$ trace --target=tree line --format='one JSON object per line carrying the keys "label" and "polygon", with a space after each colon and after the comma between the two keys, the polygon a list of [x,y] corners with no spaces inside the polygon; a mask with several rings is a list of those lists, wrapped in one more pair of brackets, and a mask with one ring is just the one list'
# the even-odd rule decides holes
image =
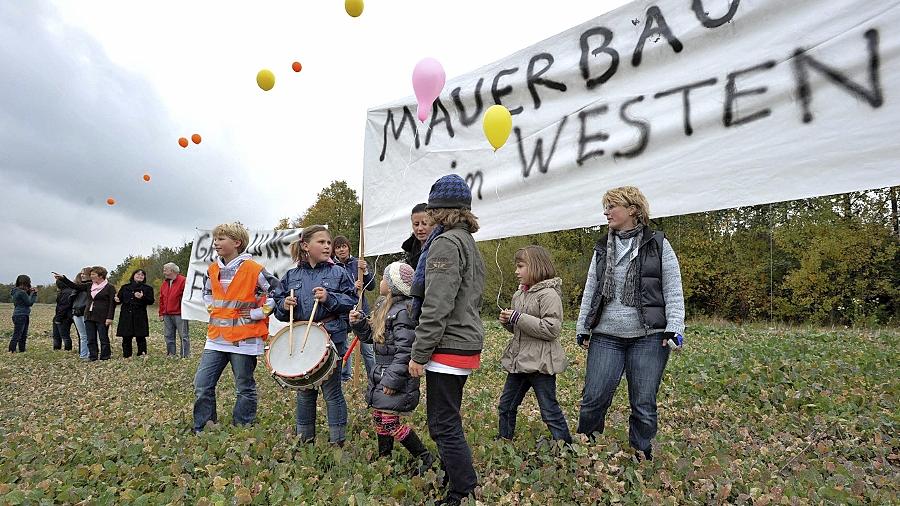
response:
{"label": "tree line", "polygon": [[[664,231],[677,253],[681,266],[688,317],[720,318],[738,322],[766,320],[823,325],[900,326],[900,225],[898,221],[899,186],[882,189],[653,219],[651,227]],[[487,268],[483,309],[484,317],[496,317],[500,307],[507,307],[516,288],[512,259],[516,248],[536,243],[550,250],[562,281],[566,319],[576,319],[594,244],[607,233],[605,226],[478,242]],[[359,238],[360,205],[357,193],[343,181],[334,181],[320,192],[314,204],[294,218],[284,217],[275,225],[275,229],[298,228],[321,223],[328,224],[334,235],[346,235],[356,248]],[[110,281],[117,285],[135,270],[143,267],[148,273],[148,281],[157,291],[162,280],[162,265],[172,260],[186,273],[192,243],[174,247],[156,247],[149,256],[130,255],[110,272]],[[37,287],[39,302],[54,302],[54,286]],[[384,255],[366,259],[380,269],[401,255]],[[0,302],[9,302],[9,285],[0,290]]]}

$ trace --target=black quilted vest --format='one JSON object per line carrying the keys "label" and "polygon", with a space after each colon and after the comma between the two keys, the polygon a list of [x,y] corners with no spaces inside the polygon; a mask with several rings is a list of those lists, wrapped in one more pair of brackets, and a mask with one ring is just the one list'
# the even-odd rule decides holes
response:
{"label": "black quilted vest", "polygon": [[[653,329],[662,329],[666,328],[665,305],[662,288],[662,249],[664,233],[645,228],[642,234],[637,261],[640,274],[640,292],[639,313],[641,317],[641,323],[646,333]],[[604,281],[606,266],[606,255],[607,235],[599,239],[594,248],[596,263],[597,287],[592,297],[590,309],[585,320],[586,327],[588,331],[594,328],[599,322],[604,306],[604,301],[601,292]]]}

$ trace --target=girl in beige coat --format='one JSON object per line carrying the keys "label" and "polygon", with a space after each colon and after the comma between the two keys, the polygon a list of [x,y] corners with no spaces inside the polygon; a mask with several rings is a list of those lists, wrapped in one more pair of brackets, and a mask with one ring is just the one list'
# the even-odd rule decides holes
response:
{"label": "girl in beige coat", "polygon": [[528,391],[533,388],[539,405],[542,418],[550,430],[553,439],[571,443],[571,437],[565,417],[556,398],[556,374],[563,372],[567,365],[564,351],[558,340],[562,321],[561,280],[557,277],[549,253],[542,247],[533,245],[518,250],[515,255],[516,274],[521,286],[513,295],[512,308],[501,311],[499,320],[513,335],[502,356],[501,363],[508,374],[499,403],[499,436],[506,439],[513,439],[518,408]]}

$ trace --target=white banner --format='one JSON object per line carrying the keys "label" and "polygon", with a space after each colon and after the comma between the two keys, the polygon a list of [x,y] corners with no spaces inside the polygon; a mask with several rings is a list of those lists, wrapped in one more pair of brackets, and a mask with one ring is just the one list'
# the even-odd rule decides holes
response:
{"label": "white banner", "polygon": [[[189,267],[186,277],[186,285],[182,300],[182,317],[189,320],[208,322],[208,313],[202,298],[204,280],[209,266],[217,256],[213,248],[211,230],[198,230],[193,242]],[[288,229],[286,230],[251,230],[249,244],[245,252],[250,253],[255,261],[261,264],[271,273],[280,279],[287,271],[295,266],[290,254],[290,244],[300,238],[301,229]],[[270,334],[287,325],[270,317]]]}
{"label": "white banner", "polygon": [[[648,196],[653,218],[899,185],[900,181],[900,45],[900,1],[855,0],[657,0],[633,2],[471,73],[448,80],[424,125],[418,122],[413,96],[368,111],[364,166],[366,254],[394,253],[410,232],[409,213],[414,204],[425,201],[432,182],[446,173],[458,173],[473,187],[473,210],[482,225],[475,239],[482,240],[604,224],[600,200],[607,188],[636,185]],[[486,108],[499,102],[512,112],[514,129],[506,145],[494,153],[483,135],[481,119]]]}

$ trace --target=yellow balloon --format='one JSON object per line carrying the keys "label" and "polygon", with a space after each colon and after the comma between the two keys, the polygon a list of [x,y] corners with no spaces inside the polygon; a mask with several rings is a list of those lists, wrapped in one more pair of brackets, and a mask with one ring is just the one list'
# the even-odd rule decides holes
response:
{"label": "yellow balloon", "polygon": [[345,0],[345,9],[348,14],[352,17],[358,17],[362,14],[364,7],[364,0]]}
{"label": "yellow balloon", "polygon": [[267,69],[264,69],[259,71],[256,77],[257,84],[262,90],[267,91],[271,90],[275,84],[275,77],[274,73]]}
{"label": "yellow balloon", "polygon": [[501,105],[492,105],[485,113],[483,117],[483,128],[485,136],[493,147],[495,151],[505,144],[512,130],[512,120],[511,115],[508,109]]}

